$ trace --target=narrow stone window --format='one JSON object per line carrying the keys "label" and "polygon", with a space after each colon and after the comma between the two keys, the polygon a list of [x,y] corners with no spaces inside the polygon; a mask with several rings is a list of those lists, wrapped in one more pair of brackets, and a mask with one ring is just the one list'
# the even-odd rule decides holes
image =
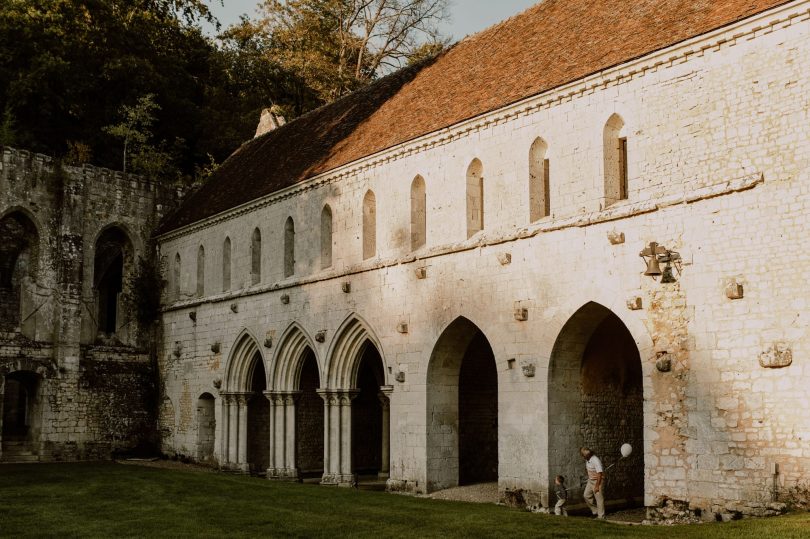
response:
{"label": "narrow stone window", "polygon": [[253,285],[258,284],[261,280],[261,254],[262,248],[261,233],[258,227],[253,232],[251,240],[251,284]]}
{"label": "narrow stone window", "polygon": [[550,215],[550,196],[549,189],[550,185],[549,172],[549,159],[546,158],[548,146],[542,138],[538,138],[531,144],[529,159],[529,187],[530,209],[530,222],[534,222]]}
{"label": "narrow stone window", "polygon": [[374,192],[370,190],[365,194],[363,201],[363,260],[374,257],[376,253],[376,198]]}
{"label": "narrow stone window", "polygon": [[176,301],[180,299],[181,295],[181,258],[179,253],[176,253],[172,270],[172,280],[173,288],[171,296],[172,296],[172,299]]}
{"label": "narrow stone window", "polygon": [[332,237],[333,221],[332,211],[329,205],[325,205],[322,211],[321,216],[320,257],[322,270],[332,266],[332,247],[333,241]]}
{"label": "narrow stone window", "polygon": [[284,278],[294,276],[295,270],[295,227],[292,217],[288,217],[285,223],[284,234]]}
{"label": "narrow stone window", "polygon": [[605,124],[603,139],[604,165],[604,208],[617,202],[628,198],[628,164],[627,141],[625,134],[625,123],[619,115],[613,114]]}
{"label": "narrow stone window", "polygon": [[426,244],[426,188],[424,179],[418,175],[413,181],[411,187],[411,249],[415,251]]}
{"label": "narrow stone window", "polygon": [[484,190],[483,167],[481,161],[477,158],[472,161],[467,170],[466,189],[467,239],[484,229]]}
{"label": "narrow stone window", "polygon": [[30,315],[38,307],[31,289],[36,279],[38,257],[39,235],[36,225],[25,215],[19,212],[14,212],[0,219],[0,332],[21,330],[25,333],[25,324],[26,318],[32,325],[36,319]]}
{"label": "narrow stone window", "polygon": [[196,293],[197,297],[203,297],[205,294],[205,251],[202,245],[198,247],[197,262],[197,274]]}
{"label": "narrow stone window", "polygon": [[231,240],[227,236],[223,244],[222,273],[222,286],[223,292],[229,291],[231,287]]}

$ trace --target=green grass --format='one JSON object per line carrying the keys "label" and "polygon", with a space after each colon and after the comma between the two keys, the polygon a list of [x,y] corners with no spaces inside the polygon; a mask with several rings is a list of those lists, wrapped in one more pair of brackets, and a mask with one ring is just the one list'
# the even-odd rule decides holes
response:
{"label": "green grass", "polygon": [[627,526],[572,517],[564,518],[530,513],[491,505],[446,502],[367,491],[265,481],[248,477],[100,463],[73,464],[0,465],[0,536],[200,536],[415,537],[692,537],[699,538],[726,537],[778,537],[784,539],[810,536],[810,514],[793,514],[777,518],[744,520],[725,524],[717,523],[670,528]]}

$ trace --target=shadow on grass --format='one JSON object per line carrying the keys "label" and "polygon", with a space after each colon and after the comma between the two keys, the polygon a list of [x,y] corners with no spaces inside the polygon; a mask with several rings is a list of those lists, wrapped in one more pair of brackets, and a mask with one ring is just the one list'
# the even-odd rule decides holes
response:
{"label": "shadow on grass", "polygon": [[301,484],[277,483],[248,477],[103,463],[0,465],[0,536],[209,536],[404,537],[659,537],[666,535],[681,537],[764,537],[797,538],[810,536],[810,516],[806,513],[768,519],[669,528],[626,526],[583,519],[540,515],[491,505],[441,501],[367,491]]}

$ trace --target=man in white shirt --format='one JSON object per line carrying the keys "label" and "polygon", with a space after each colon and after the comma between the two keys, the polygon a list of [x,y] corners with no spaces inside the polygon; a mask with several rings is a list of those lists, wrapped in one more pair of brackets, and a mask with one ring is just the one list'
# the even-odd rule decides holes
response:
{"label": "man in white shirt", "polygon": [[587,504],[593,515],[600,519],[605,519],[605,511],[604,498],[602,486],[604,475],[604,469],[600,459],[587,447],[582,447],[580,450],[581,455],[586,462],[586,469],[588,476],[587,484],[584,493],[584,497]]}

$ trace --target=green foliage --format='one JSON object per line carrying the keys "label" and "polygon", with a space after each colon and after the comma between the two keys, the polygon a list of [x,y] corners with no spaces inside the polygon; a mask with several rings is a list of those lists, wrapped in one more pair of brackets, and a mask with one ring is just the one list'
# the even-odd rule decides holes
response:
{"label": "green foliage", "polygon": [[155,121],[154,112],[159,111],[161,107],[154,102],[155,94],[148,94],[139,98],[134,106],[123,105],[119,111],[121,118],[120,123],[104,127],[103,131],[115,137],[122,139],[123,145],[123,171],[127,172],[127,163],[128,151],[132,151],[142,165],[143,158],[155,152],[155,148],[150,144],[152,137],[152,127]]}
{"label": "green foliage", "polygon": [[670,527],[621,525],[584,518],[535,514],[490,504],[451,502],[376,492],[267,481],[245,476],[164,469],[109,463],[83,463],[77,464],[3,465],[0,486],[0,509],[4,536],[161,537],[360,537],[382,538],[433,537],[634,538],[765,538],[796,539],[806,537],[810,521],[808,512],[773,518]]}
{"label": "green foliage", "polygon": [[0,121],[0,145],[13,145],[15,141],[15,133],[14,126],[15,122],[14,117],[9,106],[7,104],[2,116],[2,121]]}

